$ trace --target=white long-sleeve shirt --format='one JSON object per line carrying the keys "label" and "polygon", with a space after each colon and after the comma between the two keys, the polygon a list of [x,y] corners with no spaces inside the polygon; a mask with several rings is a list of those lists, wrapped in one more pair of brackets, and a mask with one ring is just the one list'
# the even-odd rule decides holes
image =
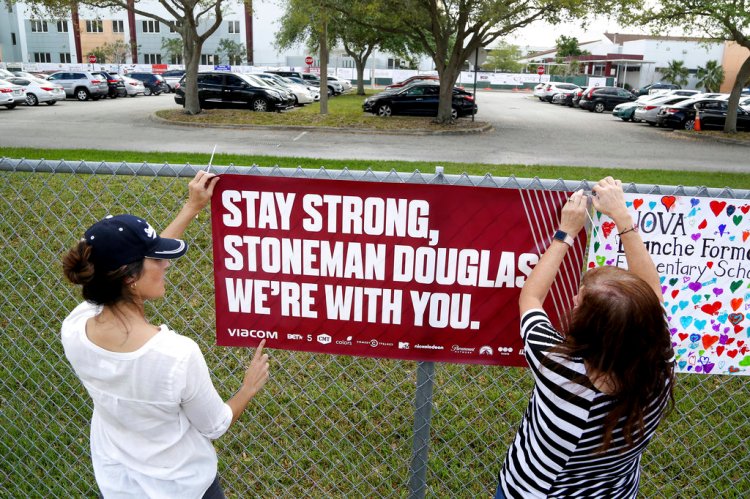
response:
{"label": "white long-sleeve shirt", "polygon": [[97,483],[104,498],[200,498],[210,485],[217,474],[217,457],[211,441],[222,435],[231,424],[232,411],[215,390],[202,354],[196,343],[162,325],[158,333],[136,351],[124,353],[108,351],[92,343],[86,335],[86,321],[100,312],[100,307],[84,302],[77,306],[63,322],[61,336],[66,356],[94,402],[94,409],[91,424],[91,453]]}

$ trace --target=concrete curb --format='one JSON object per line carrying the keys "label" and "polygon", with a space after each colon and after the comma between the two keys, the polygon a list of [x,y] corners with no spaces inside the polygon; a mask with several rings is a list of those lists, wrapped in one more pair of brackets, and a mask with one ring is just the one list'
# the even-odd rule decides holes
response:
{"label": "concrete curb", "polygon": [[[750,147],[750,140],[735,139],[728,137],[721,137],[710,134],[704,134],[699,132],[680,130],[675,130],[672,132],[681,138],[690,139],[701,141],[708,141]],[[750,138],[750,133],[747,134]]]}
{"label": "concrete curb", "polygon": [[151,121],[170,126],[197,128],[248,130],[314,131],[330,133],[370,134],[389,135],[412,135],[416,136],[437,135],[471,135],[483,133],[493,130],[491,123],[485,123],[480,127],[471,129],[451,130],[404,129],[402,130],[384,130],[329,127],[274,125],[217,125],[198,123],[185,123],[172,121],[159,117],[154,113],[149,116]]}

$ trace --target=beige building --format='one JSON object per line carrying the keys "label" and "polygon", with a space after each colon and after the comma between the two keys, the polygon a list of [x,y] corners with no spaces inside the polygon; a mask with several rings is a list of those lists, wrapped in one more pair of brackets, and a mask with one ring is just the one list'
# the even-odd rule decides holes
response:
{"label": "beige building", "polygon": [[730,93],[737,75],[742,65],[750,55],[750,49],[739,45],[735,42],[725,42],[723,58],[721,64],[724,69],[725,75],[724,82],[720,88],[721,92]]}

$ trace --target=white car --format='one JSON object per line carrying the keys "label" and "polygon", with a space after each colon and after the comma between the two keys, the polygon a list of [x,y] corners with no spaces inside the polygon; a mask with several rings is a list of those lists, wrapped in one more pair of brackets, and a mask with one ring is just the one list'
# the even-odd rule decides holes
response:
{"label": "white car", "polygon": [[555,94],[562,93],[572,93],[576,91],[580,90],[580,87],[574,84],[561,82],[550,82],[545,85],[544,90],[544,96],[539,98],[540,99],[551,103],[553,98]]}
{"label": "white car", "polygon": [[540,83],[535,86],[533,91],[533,95],[541,100],[544,100],[544,91],[546,84],[547,83]]}
{"label": "white car", "polygon": [[8,78],[7,81],[25,88],[25,103],[29,106],[35,106],[42,102],[48,105],[53,105],[60,101],[65,100],[66,96],[62,86],[49,81],[37,78],[33,77],[20,77]]}
{"label": "white car", "polygon": [[134,97],[139,94],[141,95],[145,95],[145,87],[142,81],[122,75],[121,77],[124,81],[127,94],[130,97]]}
{"label": "white car", "polygon": [[261,79],[271,86],[274,87],[290,91],[294,100],[295,106],[303,106],[312,103],[314,100],[312,95],[306,86],[300,85],[291,81],[284,77],[270,73],[256,73],[256,74],[251,75]]}
{"label": "white car", "polygon": [[342,79],[334,76],[329,76],[326,78],[330,81],[338,82],[342,87],[342,93],[346,93],[352,90],[354,88],[353,87],[350,81],[346,79]]}
{"label": "white car", "polygon": [[0,79],[0,106],[4,106],[9,109],[13,109],[19,104],[25,102],[25,91],[24,87],[17,85],[5,80]]}
{"label": "white car", "polygon": [[285,77],[294,83],[302,85],[306,87],[311,94],[315,102],[320,101],[320,86],[308,81],[298,77],[294,77],[288,76],[290,77]]}
{"label": "white car", "polygon": [[636,108],[634,112],[634,117],[636,121],[646,122],[649,126],[656,126],[656,117],[659,110],[662,106],[666,106],[678,103],[688,99],[690,95],[658,95],[654,98],[643,101],[637,101],[638,106]]}

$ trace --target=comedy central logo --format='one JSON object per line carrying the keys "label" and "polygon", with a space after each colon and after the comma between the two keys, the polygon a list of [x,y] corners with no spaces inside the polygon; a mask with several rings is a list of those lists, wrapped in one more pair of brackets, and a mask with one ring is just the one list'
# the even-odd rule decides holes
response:
{"label": "comedy central logo", "polygon": [[332,336],[325,334],[319,334],[317,337],[317,341],[322,344],[330,344],[332,340]]}

